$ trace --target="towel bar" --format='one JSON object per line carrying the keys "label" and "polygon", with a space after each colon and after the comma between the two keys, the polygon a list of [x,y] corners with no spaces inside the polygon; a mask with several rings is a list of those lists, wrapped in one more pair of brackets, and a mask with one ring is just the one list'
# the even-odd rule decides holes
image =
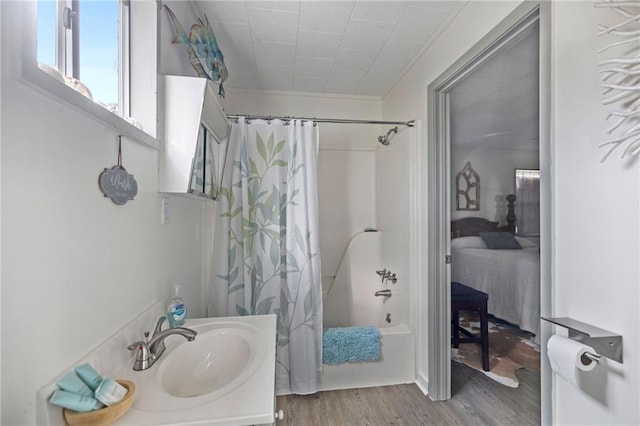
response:
{"label": "towel bar", "polygon": [[[600,355],[623,364],[623,353],[622,336],[600,328],[566,317],[551,317],[549,318],[541,317],[541,319],[563,327],[567,328],[569,332],[569,338],[592,347]],[[586,356],[597,362],[600,361],[590,357],[589,355],[597,355],[588,353],[587,352]]]}

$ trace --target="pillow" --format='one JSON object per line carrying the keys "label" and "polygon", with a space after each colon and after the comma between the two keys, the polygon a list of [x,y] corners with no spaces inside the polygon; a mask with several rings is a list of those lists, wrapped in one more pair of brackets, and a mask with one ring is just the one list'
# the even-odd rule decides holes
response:
{"label": "pillow", "polygon": [[451,240],[451,249],[454,250],[458,249],[469,248],[486,249],[487,246],[481,237],[477,236],[470,236],[466,237],[461,237],[455,238]]}
{"label": "pillow", "polygon": [[479,234],[489,249],[522,249],[522,247],[515,238],[513,234],[506,232],[481,232]]}
{"label": "pillow", "polygon": [[537,245],[533,242],[525,238],[516,236],[515,238],[519,244],[520,244],[523,249],[526,248],[537,247]]}

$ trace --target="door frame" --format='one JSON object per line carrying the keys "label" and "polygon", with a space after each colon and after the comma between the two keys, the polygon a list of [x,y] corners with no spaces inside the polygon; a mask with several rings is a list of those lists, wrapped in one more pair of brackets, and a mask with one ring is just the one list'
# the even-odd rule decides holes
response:
{"label": "door frame", "polygon": [[[449,91],[461,80],[515,37],[538,22],[540,44],[539,87],[539,135],[541,182],[541,241],[541,315],[549,314],[551,306],[551,245],[550,240],[552,223],[551,208],[552,203],[550,162],[550,47],[550,6],[548,2],[526,2],[518,7],[439,77],[428,86],[428,129],[427,166],[428,174],[427,199],[430,212],[428,216],[428,258],[427,267],[428,287],[427,294],[428,317],[427,355],[428,361],[428,391],[430,398],[437,401],[451,398],[450,297],[450,283],[451,269],[445,258],[450,255],[450,174]],[[542,424],[551,424],[551,376],[543,346],[541,368]],[[541,327],[541,342],[545,342],[549,331],[548,327]]]}

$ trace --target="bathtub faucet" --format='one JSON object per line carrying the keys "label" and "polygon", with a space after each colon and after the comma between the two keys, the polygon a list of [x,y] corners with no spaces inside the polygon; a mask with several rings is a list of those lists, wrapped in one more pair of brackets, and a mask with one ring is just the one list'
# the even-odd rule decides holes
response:
{"label": "bathtub faucet", "polygon": [[397,281],[397,274],[390,271],[385,268],[385,269],[381,270],[377,270],[376,272],[381,278],[381,282],[384,283],[386,279],[387,280],[391,281],[394,285]]}
{"label": "bathtub faucet", "polygon": [[375,296],[380,297],[390,297],[392,296],[391,291],[390,289],[383,289],[385,290],[380,290],[375,292]]}
{"label": "bathtub faucet", "polygon": [[394,285],[397,281],[397,273],[393,273],[385,268],[382,270],[377,270],[376,272],[381,278],[381,282],[384,283],[386,279],[387,280],[391,281]]}

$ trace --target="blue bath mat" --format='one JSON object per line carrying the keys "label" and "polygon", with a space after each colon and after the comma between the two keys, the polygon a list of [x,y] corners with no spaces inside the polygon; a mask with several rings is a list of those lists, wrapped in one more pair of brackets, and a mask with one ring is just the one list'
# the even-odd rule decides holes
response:
{"label": "blue bath mat", "polygon": [[325,329],[323,337],[323,363],[332,365],[346,363],[369,362],[381,360],[381,353],[380,332],[378,328],[373,326],[357,326],[355,327],[333,328]]}

